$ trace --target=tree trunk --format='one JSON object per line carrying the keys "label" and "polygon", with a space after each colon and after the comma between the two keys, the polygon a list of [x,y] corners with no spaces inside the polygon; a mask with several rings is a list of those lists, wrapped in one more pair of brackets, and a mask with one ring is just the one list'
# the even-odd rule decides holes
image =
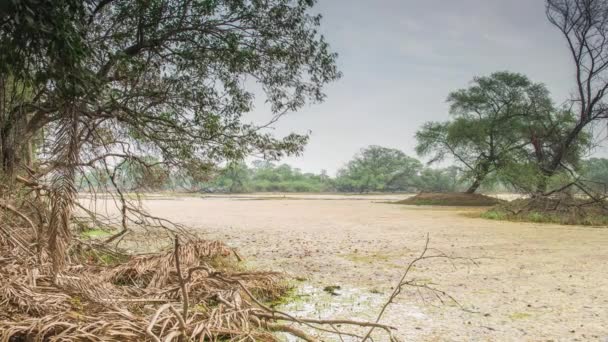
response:
{"label": "tree trunk", "polygon": [[482,182],[488,174],[490,169],[490,165],[487,163],[482,163],[476,167],[476,174],[474,182],[471,185],[467,190],[466,193],[467,193],[471,194],[476,192],[476,191],[480,186]]}
{"label": "tree trunk", "polygon": [[543,174],[539,180],[537,184],[536,189],[534,196],[535,197],[542,197],[547,192],[548,182],[548,178],[551,175],[547,175]]}
{"label": "tree trunk", "polygon": [[466,193],[471,194],[475,193],[481,184],[482,179],[481,177],[477,177],[475,180],[466,191]]}
{"label": "tree trunk", "polygon": [[3,174],[8,177],[12,177],[14,169],[15,159],[15,153],[14,144],[7,131],[3,130],[0,134],[0,153],[1,169]]}

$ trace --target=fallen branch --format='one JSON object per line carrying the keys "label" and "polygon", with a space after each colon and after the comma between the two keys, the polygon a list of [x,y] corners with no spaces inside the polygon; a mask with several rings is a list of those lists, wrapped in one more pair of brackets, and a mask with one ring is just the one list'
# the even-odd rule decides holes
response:
{"label": "fallen branch", "polygon": [[[180,263],[179,250],[180,246],[179,241],[179,237],[175,235],[174,253],[175,265],[178,279],[181,290],[182,295],[183,309],[183,319],[187,319],[188,315],[189,301],[189,297],[187,289],[187,284],[183,277],[182,278],[182,273]],[[188,278],[190,279],[190,273]]]}

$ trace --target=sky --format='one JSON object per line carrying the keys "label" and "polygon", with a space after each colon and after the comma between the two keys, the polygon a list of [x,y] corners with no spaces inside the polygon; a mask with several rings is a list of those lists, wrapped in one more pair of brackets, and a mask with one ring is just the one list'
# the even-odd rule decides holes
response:
{"label": "sky", "polygon": [[[574,84],[574,66],[569,56],[564,38],[545,18],[544,0],[462,0],[456,1],[434,0],[319,0],[313,11],[323,14],[321,31],[338,55],[338,66],[344,77],[326,88],[327,100],[320,104],[308,105],[300,111],[285,116],[275,125],[274,132],[278,137],[292,132],[312,134],[303,156],[286,158],[282,161],[308,172],[318,172],[324,168],[332,175],[361,149],[370,145],[379,145],[399,149],[414,157],[415,132],[425,121],[442,121],[448,119],[448,106],[445,100],[450,91],[467,87],[475,76],[487,75],[496,71],[509,71],[523,73],[533,81],[545,83],[551,92],[555,103],[560,104],[570,98]],[[272,116],[262,105],[250,114],[254,121],[263,122]],[[607,156],[608,148],[603,148],[597,155]]]}

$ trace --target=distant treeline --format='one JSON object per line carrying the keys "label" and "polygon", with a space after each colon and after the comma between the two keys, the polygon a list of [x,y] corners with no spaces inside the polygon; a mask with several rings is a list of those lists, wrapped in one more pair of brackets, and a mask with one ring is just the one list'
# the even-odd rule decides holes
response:
{"label": "distant treeline", "polygon": [[[319,173],[304,172],[287,164],[277,164],[267,161],[254,161],[249,165],[243,161],[230,163],[224,167],[218,169],[205,171],[204,176],[196,180],[190,177],[172,173],[159,165],[138,169],[135,164],[126,163],[114,170],[113,177],[101,173],[89,175],[87,181],[81,184],[94,184],[115,182],[118,187],[128,191],[132,190],[159,191],[187,191],[211,193],[287,192],[343,192],[354,193],[387,192],[453,192],[466,190],[470,182],[470,175],[458,166],[451,166],[443,168],[432,168],[396,149],[377,146],[369,146],[358,153],[332,177],[324,170]],[[608,159],[600,158],[584,160],[580,177],[596,188],[608,183]],[[517,190],[501,180],[498,174],[484,179],[479,189],[483,192],[500,192]],[[154,164],[151,159],[148,164]]]}

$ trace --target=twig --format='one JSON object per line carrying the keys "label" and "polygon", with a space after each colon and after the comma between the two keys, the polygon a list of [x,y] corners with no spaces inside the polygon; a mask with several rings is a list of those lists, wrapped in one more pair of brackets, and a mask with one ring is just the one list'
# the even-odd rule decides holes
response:
{"label": "twig", "polygon": [[308,342],[320,342],[318,339],[307,334],[303,331],[294,327],[286,325],[278,324],[266,323],[266,327],[270,330],[272,331],[276,331],[287,332]]}
{"label": "twig", "polygon": [[26,221],[31,228],[33,232],[36,239],[37,241],[38,239],[38,232],[32,220],[26,215],[21,212],[13,206],[9,204],[2,201],[0,201],[0,207],[12,212],[23,219],[25,221]]}
{"label": "twig", "polygon": [[159,308],[151,319],[146,330],[147,335],[155,342],[161,342],[161,340],[154,334],[152,330],[161,313],[173,306],[170,305],[172,304],[166,304],[159,307]]}
{"label": "twig", "polygon": [[[405,281],[408,275],[415,264],[423,260],[435,258],[442,258],[453,259],[441,251],[438,255],[431,255],[427,256],[427,252],[429,251],[429,245],[430,239],[428,234],[427,234],[424,248],[418,257],[411,261],[406,268],[397,285],[388,299],[382,307],[375,321],[377,323],[379,323],[389,305],[392,304],[401,292],[404,286],[414,286],[412,287],[427,289],[433,293],[442,301],[440,294],[446,296],[450,299],[456,301],[450,296],[445,294],[445,292],[435,289],[427,285],[422,285],[415,282],[414,280],[410,281]],[[360,342],[364,342],[368,340],[376,327],[372,326]],[[389,331],[391,342],[396,340]]]}
{"label": "twig", "polygon": [[187,329],[186,324],[184,320],[184,317],[172,306],[170,306],[169,309],[176,317],[178,321],[179,327],[180,325],[180,330],[184,337],[187,337]]}

